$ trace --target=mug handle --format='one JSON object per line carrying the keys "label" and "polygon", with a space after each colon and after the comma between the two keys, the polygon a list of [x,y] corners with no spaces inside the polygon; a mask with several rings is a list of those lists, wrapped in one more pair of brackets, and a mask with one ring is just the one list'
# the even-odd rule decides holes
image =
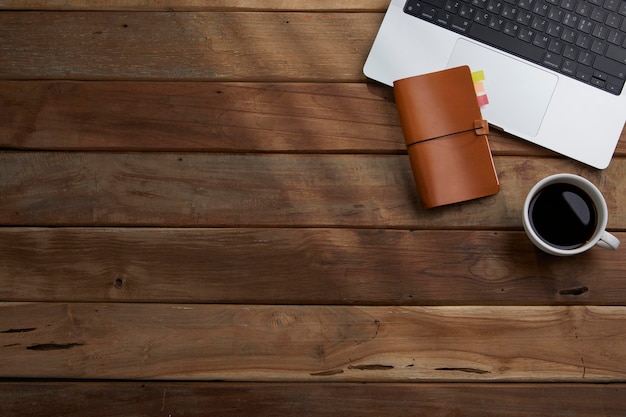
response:
{"label": "mug handle", "polygon": [[620,243],[619,239],[613,235],[606,231],[604,231],[600,238],[601,239],[597,242],[598,246],[599,246],[606,249],[615,250],[619,247]]}

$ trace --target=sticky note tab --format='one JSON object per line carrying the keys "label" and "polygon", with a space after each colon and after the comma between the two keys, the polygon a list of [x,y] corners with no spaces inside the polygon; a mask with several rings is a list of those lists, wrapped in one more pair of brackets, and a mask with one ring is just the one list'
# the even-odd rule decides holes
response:
{"label": "sticky note tab", "polygon": [[479,70],[479,71],[472,72],[471,74],[473,82],[477,82],[484,81],[485,79],[484,71],[483,70]]}
{"label": "sticky note tab", "polygon": [[483,81],[485,81],[485,75],[483,69],[478,71],[471,72],[471,75],[474,87],[475,92],[477,96],[477,101],[480,107],[487,105],[489,102],[485,89]]}
{"label": "sticky note tab", "polygon": [[483,95],[478,95],[477,98],[478,103],[480,107],[487,105],[489,102],[488,98],[486,94],[481,94]]}

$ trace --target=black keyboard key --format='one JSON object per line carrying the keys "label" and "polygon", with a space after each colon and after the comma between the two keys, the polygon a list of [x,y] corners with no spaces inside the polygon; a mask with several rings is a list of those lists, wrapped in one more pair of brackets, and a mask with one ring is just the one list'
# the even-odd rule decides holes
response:
{"label": "black keyboard key", "polygon": [[591,51],[598,54],[604,54],[607,49],[608,44],[604,41],[596,39],[593,39],[591,47]]}
{"label": "black keyboard key", "polygon": [[548,42],[548,46],[547,49],[551,52],[555,53],[556,54],[561,54],[563,50],[564,46],[563,42],[559,40],[553,39],[552,39]]}
{"label": "black keyboard key", "polygon": [[605,21],[606,25],[615,29],[619,28],[621,23],[622,23],[622,18],[616,14],[610,14]]}
{"label": "black keyboard key", "polygon": [[606,83],[605,88],[608,91],[614,94],[618,95],[620,94],[623,87],[623,82],[616,82],[612,80],[611,80]]}
{"label": "black keyboard key", "polygon": [[547,22],[544,18],[536,16],[532,19],[531,28],[537,31],[543,32],[546,28],[547,26]]}
{"label": "black keyboard key", "polygon": [[518,35],[518,39],[528,43],[532,42],[532,40],[535,34],[532,30],[526,28],[522,28],[524,29],[521,29]]}
{"label": "black keyboard key", "polygon": [[592,40],[591,36],[583,34],[579,34],[575,43],[577,46],[584,49],[588,49],[590,47]]}
{"label": "black keyboard key", "polygon": [[611,30],[607,38],[607,41],[613,44],[617,45],[621,45],[624,40],[626,36],[625,33],[615,30]]}
{"label": "black keyboard key", "polygon": [[560,55],[555,54],[551,52],[546,52],[542,62],[545,66],[554,70],[558,70],[561,66],[563,59]]}
{"label": "black keyboard key", "polygon": [[599,88],[603,88],[602,89],[605,87],[606,81],[593,77],[591,79],[591,84]]}
{"label": "black keyboard key", "polygon": [[579,56],[578,61],[579,63],[588,67],[589,67],[593,64],[594,56],[593,54],[587,51],[583,51]]}
{"label": "black keyboard key", "polygon": [[444,0],[423,0],[424,2],[432,5],[439,9],[443,8],[444,4]]}
{"label": "black keyboard key", "polygon": [[450,13],[443,10],[439,10],[436,15],[435,22],[439,25],[446,27],[450,26],[452,22],[453,16],[454,15]]}
{"label": "black keyboard key", "polygon": [[564,57],[571,60],[576,60],[578,57],[579,51],[580,50],[575,47],[568,45],[564,47],[563,55]]}
{"label": "black keyboard key", "polygon": [[534,45],[538,47],[539,48],[545,49],[548,45],[550,38],[540,33],[538,33],[535,37],[532,43]]}
{"label": "black keyboard key", "polygon": [[594,71],[593,75],[593,79],[594,78],[604,81],[607,81],[608,79],[608,75],[604,73],[598,71]]}
{"label": "black keyboard key", "polygon": [[563,29],[563,25],[553,22],[549,22],[548,26],[546,30],[546,34],[557,38],[561,36]]}
{"label": "black keyboard key", "polygon": [[465,34],[469,29],[471,22],[468,20],[458,16],[456,16],[453,20],[451,27],[454,31]]}
{"label": "black keyboard key", "polygon": [[534,13],[535,13],[541,16],[546,16],[549,8],[549,5],[543,1],[536,1],[534,6],[533,9]]}
{"label": "black keyboard key", "polygon": [[437,9],[435,7],[428,5],[424,5],[421,10],[420,15],[420,17],[426,20],[430,21],[434,21],[435,18],[437,13]]}
{"label": "black keyboard key", "polygon": [[581,80],[585,82],[590,82],[591,80],[593,71],[592,70],[588,68],[583,66],[579,66],[576,73],[576,77]]}
{"label": "black keyboard key", "polygon": [[579,15],[587,17],[591,14],[592,7],[589,3],[582,1],[580,2],[579,2],[576,8],[576,11]]}
{"label": "black keyboard key", "polygon": [[606,55],[607,57],[612,59],[623,64],[626,64],[626,49],[613,45],[609,45],[606,51]]}
{"label": "black keyboard key", "polygon": [[561,39],[567,43],[574,44],[577,38],[577,32],[571,29],[564,29],[561,36]]}
{"label": "black keyboard key", "polygon": [[487,27],[479,25],[472,25],[469,32],[469,35],[477,39],[481,39],[486,43],[527,59],[533,62],[540,62],[543,56],[543,51],[532,46],[532,44],[517,40],[500,32],[493,31]]}
{"label": "black keyboard key", "polygon": [[609,74],[622,80],[626,80],[626,65],[617,62],[602,56],[598,56],[594,61],[593,68],[602,72]]}
{"label": "black keyboard key", "polygon": [[607,38],[609,33],[610,29],[607,25],[599,24],[594,27],[592,34],[595,37],[603,40]]}
{"label": "black keyboard key", "polygon": [[615,12],[619,9],[621,1],[622,0],[606,0],[604,3],[603,7],[611,11]]}
{"label": "black keyboard key", "polygon": [[564,15],[564,11],[563,10],[556,7],[550,7],[549,11],[547,16],[550,20],[560,22],[562,21]]}
{"label": "black keyboard key", "polygon": [[516,21],[521,24],[525,26],[529,25],[533,16],[530,12],[522,11],[518,11]]}
{"label": "black keyboard key", "polygon": [[405,13],[407,13],[413,16],[419,17],[421,12],[422,6],[422,2],[420,1],[413,1],[411,2],[407,2],[404,9]]}
{"label": "black keyboard key", "polygon": [[474,17],[473,21],[481,25],[485,25],[486,26],[489,22],[491,15],[488,13],[480,11]]}
{"label": "black keyboard key", "polygon": [[532,8],[534,4],[534,0],[519,0],[518,3],[517,3],[520,8],[530,11]]}
{"label": "black keyboard key", "polygon": [[513,20],[515,19],[517,15],[518,9],[507,4],[505,4],[501,13],[501,16],[509,20]]}
{"label": "black keyboard key", "polygon": [[476,9],[475,7],[465,4],[463,5],[462,5],[460,10],[459,12],[459,16],[465,19],[472,19],[475,13]]}
{"label": "black keyboard key", "polygon": [[460,8],[461,8],[461,4],[459,1],[453,0],[447,0],[445,4],[445,10],[454,14],[457,14]]}
{"label": "black keyboard key", "polygon": [[594,20],[598,22],[604,22],[605,19],[607,15],[606,11],[598,7],[594,7],[591,12],[590,16],[592,20]]}
{"label": "black keyboard key", "polygon": [[503,30],[503,33],[507,35],[516,37],[518,35],[519,29],[520,29],[518,25],[511,21],[507,21]]}
{"label": "black keyboard key", "polygon": [[576,75],[576,70],[577,66],[576,62],[569,60],[565,59],[567,60],[564,60],[561,69],[561,71],[566,74],[573,77]]}
{"label": "black keyboard key", "polygon": [[498,32],[501,31],[504,26],[505,20],[502,18],[498,16],[492,16],[489,21],[488,26],[490,28]]}
{"label": "black keyboard key", "polygon": [[561,6],[565,9],[569,11],[574,11],[577,2],[574,0],[563,0],[563,3],[562,1]]}
{"label": "black keyboard key", "polygon": [[591,34],[592,31],[595,25],[596,24],[592,21],[586,18],[581,18],[577,27],[578,29],[579,30],[587,34]]}
{"label": "black keyboard key", "polygon": [[565,13],[563,17],[562,23],[566,26],[572,28],[576,28],[580,19],[580,16],[576,14],[572,13]]}
{"label": "black keyboard key", "polygon": [[487,9],[488,11],[499,15],[503,7],[503,3],[499,0],[489,0],[487,3]]}

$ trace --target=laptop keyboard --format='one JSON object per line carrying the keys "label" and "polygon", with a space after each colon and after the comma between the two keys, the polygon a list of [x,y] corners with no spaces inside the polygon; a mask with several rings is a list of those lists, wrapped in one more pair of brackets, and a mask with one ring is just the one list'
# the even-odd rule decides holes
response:
{"label": "laptop keyboard", "polygon": [[408,0],[403,8],[406,13],[482,42],[616,95],[620,95],[626,80],[626,1],[618,0]]}

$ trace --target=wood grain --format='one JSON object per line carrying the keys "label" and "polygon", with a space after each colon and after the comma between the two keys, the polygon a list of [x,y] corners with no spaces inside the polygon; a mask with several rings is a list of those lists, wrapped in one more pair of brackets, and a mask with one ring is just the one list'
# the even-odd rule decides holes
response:
{"label": "wood grain", "polygon": [[182,154],[162,153],[147,155],[139,153],[0,152],[0,192],[4,196],[0,211],[0,223],[6,225],[43,226],[131,226],[240,227],[260,226],[319,227],[358,227],[424,229],[455,228],[521,229],[521,211],[525,196],[535,182],[547,175],[558,172],[579,173],[593,181],[607,196],[610,229],[625,230],[626,214],[622,209],[626,192],[624,179],[626,159],[615,159],[607,170],[599,171],[565,159],[510,157],[496,157],[495,163],[502,186],[498,195],[427,211],[421,208],[406,155],[294,155]]}
{"label": "wood grain", "polygon": [[0,14],[0,79],[164,80],[245,81],[297,81],[346,82],[363,81],[362,67],[382,18],[381,13],[296,13],[292,12],[242,13],[220,12],[212,13],[72,12],[5,12]]}
{"label": "wood grain", "polygon": [[[55,228],[51,229],[1,228],[0,236],[0,299],[7,301],[197,303],[415,305],[537,305],[571,304],[626,305],[626,258],[598,248],[570,259],[549,256],[536,251],[523,232],[438,230],[424,231],[342,229],[219,229]],[[615,233],[622,242],[626,241],[626,233]]]}
{"label": "wood grain", "polygon": [[0,83],[0,237],[0,411],[7,415],[123,415],[396,416],[410,414],[432,417],[621,416],[626,408],[625,264],[621,253],[595,249],[571,259],[549,257],[534,249],[520,229],[521,199],[535,181],[553,172],[575,172],[590,178],[608,197],[611,231],[625,241],[625,131],[608,170],[597,171],[495,131],[490,138],[503,190],[495,197],[427,212],[420,208],[406,159],[391,89],[366,81],[361,70],[388,1],[96,0],[0,0]]}
{"label": "wood grain", "polygon": [[0,367],[5,377],[58,378],[155,379],[278,381],[540,381],[616,382],[626,380],[626,307],[553,307],[396,307],[211,305],[183,304],[2,303],[0,307]]}
{"label": "wood grain", "polygon": [[[20,149],[75,150],[100,150],[280,152],[404,153],[405,147],[391,88],[377,84],[353,83],[249,83],[195,82],[116,82],[0,81],[0,107],[4,110],[0,115],[0,147]],[[551,152],[493,130],[490,136],[490,145],[495,155],[555,156]],[[626,129],[616,151],[616,156],[626,156]]]}
{"label": "wood grain", "polygon": [[388,5],[388,1],[384,0],[318,0],[314,1],[296,0],[0,0],[0,10],[90,10],[113,11],[117,10],[140,11],[186,11],[233,10],[257,11],[280,10],[333,11],[384,11]]}
{"label": "wood grain", "polygon": [[201,83],[143,82],[57,82],[37,81],[8,82],[0,82],[0,105],[5,111],[0,114],[0,146],[25,149],[233,151],[248,152],[400,152],[405,150],[391,88],[381,85],[325,83],[227,83],[211,82]]}
{"label": "wood grain", "polygon": [[572,417],[622,417],[626,404],[626,386],[622,384],[603,385],[579,383],[575,384],[473,383],[454,384],[420,383],[403,384],[391,383],[369,383],[365,384],[345,383],[249,383],[129,382],[52,383],[48,382],[0,383],[0,400],[7,415],[21,415],[26,409],[32,417],[59,415],[70,417],[84,416],[87,409],[91,417],[118,416],[206,416],[209,409],[211,414],[227,417],[239,417],[243,415],[266,416],[338,417],[371,416],[403,417],[407,415],[430,417],[448,417],[455,414],[467,417],[552,417],[566,414]]}

